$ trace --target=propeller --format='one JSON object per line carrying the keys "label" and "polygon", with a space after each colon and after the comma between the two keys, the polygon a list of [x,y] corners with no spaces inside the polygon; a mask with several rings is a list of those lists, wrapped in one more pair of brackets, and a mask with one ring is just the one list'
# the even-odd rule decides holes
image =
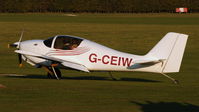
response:
{"label": "propeller", "polygon": [[[18,49],[19,51],[20,49],[20,45],[23,37],[24,31],[25,30],[22,30],[21,35],[18,42],[16,42],[12,44],[8,44],[8,48],[14,47]],[[22,61],[22,55],[20,54],[18,54],[19,67],[22,67],[23,66]]]}
{"label": "propeller", "polygon": [[[23,37],[24,31],[25,30],[22,30],[20,38],[18,42],[17,48],[18,48],[19,51],[20,49],[20,45]],[[20,67],[22,67],[23,66],[22,61],[22,55],[20,54],[18,54],[19,66]]]}

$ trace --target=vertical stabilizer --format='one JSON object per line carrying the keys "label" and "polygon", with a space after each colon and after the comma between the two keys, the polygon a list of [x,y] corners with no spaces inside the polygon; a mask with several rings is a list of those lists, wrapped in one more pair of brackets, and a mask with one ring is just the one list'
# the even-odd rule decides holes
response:
{"label": "vertical stabilizer", "polygon": [[167,33],[158,43],[155,47],[154,46],[147,55],[147,56],[152,57],[154,57],[160,60],[165,60],[164,62],[164,66],[161,67],[161,71],[157,70],[160,72],[164,73],[179,72],[179,71],[181,64],[185,48],[188,36],[188,35],[177,33],[169,32],[171,33]]}
{"label": "vertical stabilizer", "polygon": [[168,58],[165,66],[163,70],[163,73],[178,72],[179,72],[183,56],[186,44],[188,37],[188,35],[180,34],[179,35],[171,52]]}

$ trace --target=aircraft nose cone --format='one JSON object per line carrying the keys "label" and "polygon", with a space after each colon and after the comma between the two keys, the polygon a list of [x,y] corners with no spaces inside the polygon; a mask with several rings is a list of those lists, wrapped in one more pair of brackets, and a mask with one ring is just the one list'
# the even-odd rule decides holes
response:
{"label": "aircraft nose cone", "polygon": [[32,52],[37,53],[41,51],[42,53],[41,49],[42,51],[41,47],[42,49],[42,42],[44,41],[40,40],[26,40],[28,41],[23,41],[18,44],[19,45],[19,49],[22,50]]}
{"label": "aircraft nose cone", "polygon": [[30,46],[30,42],[26,41],[22,41],[22,42],[16,44],[18,44],[18,48],[21,50],[25,50],[26,49]]}

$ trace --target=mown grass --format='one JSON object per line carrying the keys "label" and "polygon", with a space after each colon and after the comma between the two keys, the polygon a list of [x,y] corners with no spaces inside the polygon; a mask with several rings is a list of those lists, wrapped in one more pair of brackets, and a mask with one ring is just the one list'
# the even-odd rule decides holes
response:
{"label": "mown grass", "polygon": [[[0,88],[0,107],[2,112],[8,112],[12,111],[19,112],[35,112],[56,111],[63,112],[67,111],[90,112],[159,112],[166,112],[170,111],[181,112],[186,112],[190,111],[195,112],[199,112],[199,91],[198,89],[199,75],[198,59],[199,53],[198,51],[199,47],[198,43],[199,39],[199,14],[75,14],[78,16],[72,17],[62,14],[0,14],[0,69],[0,73],[5,74],[21,74],[27,76],[10,76],[0,75],[0,84],[7,86],[4,89]],[[62,70],[64,79],[59,81],[47,79],[45,73],[42,69],[36,69],[26,64],[22,69],[18,68],[17,63],[17,55],[13,53],[13,49],[7,49],[6,47],[8,43],[12,43],[18,40],[22,29],[26,29],[23,40],[34,39],[45,39],[45,38],[60,34],[65,35],[74,35],[86,38],[118,50],[141,55],[146,53],[168,32],[175,32],[184,33],[190,35],[188,41],[180,73],[170,74],[181,82],[178,86],[174,84],[164,77],[158,74],[134,72],[113,72],[114,76],[118,78],[119,81],[111,81],[107,72],[100,72],[86,73],[66,70]]]}

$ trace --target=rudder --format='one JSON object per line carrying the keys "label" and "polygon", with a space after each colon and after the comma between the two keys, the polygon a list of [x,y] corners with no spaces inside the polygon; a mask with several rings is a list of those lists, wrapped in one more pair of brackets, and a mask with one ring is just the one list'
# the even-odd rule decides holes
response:
{"label": "rudder", "polygon": [[174,46],[170,54],[164,67],[162,72],[164,73],[179,72],[183,56],[186,44],[188,37],[188,35],[183,34],[179,34],[176,41]]}

